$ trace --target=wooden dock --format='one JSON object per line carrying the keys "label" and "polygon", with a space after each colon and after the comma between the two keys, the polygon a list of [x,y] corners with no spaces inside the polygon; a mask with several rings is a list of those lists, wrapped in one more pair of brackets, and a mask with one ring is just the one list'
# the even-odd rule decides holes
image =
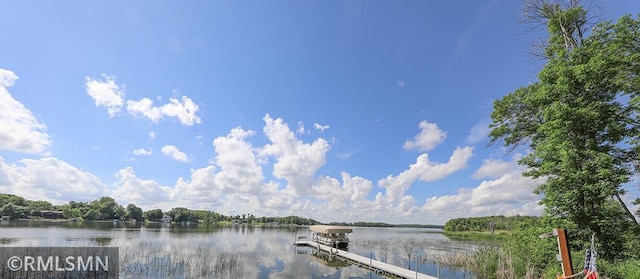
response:
{"label": "wooden dock", "polygon": [[410,279],[436,279],[438,278],[421,273],[376,260],[352,253],[307,240],[296,240],[294,244],[298,246],[309,246],[328,253],[337,257],[339,257],[357,266],[369,269],[382,276],[391,277]]}

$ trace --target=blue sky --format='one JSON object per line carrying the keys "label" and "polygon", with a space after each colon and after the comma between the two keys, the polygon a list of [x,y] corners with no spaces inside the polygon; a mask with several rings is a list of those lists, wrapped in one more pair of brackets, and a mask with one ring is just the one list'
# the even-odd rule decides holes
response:
{"label": "blue sky", "polygon": [[[499,146],[488,146],[487,131],[494,100],[534,81],[543,64],[529,53],[532,42],[544,37],[544,32],[520,23],[520,2],[499,0],[491,1],[211,1],[201,2],[137,1],[85,2],[15,1],[2,3],[0,18],[3,33],[0,52],[0,192],[59,203],[91,200],[110,195],[123,205],[134,203],[146,210],[181,206],[230,214],[250,213],[259,216],[298,215],[324,221],[372,221],[443,224],[449,218],[495,214],[539,214],[538,198],[530,192],[538,182],[519,175],[518,152],[509,153]],[[640,3],[633,1],[601,1],[605,20],[640,12]],[[629,187],[628,202],[640,196],[637,187]]]}

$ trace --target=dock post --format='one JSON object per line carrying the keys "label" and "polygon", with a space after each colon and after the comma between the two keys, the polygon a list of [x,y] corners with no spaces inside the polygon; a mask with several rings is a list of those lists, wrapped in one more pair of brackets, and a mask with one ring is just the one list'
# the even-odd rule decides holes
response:
{"label": "dock post", "polygon": [[553,233],[557,238],[559,249],[559,253],[557,257],[561,264],[562,271],[564,276],[569,276],[573,275],[573,271],[570,253],[569,245],[569,241],[567,235],[567,229],[553,229]]}

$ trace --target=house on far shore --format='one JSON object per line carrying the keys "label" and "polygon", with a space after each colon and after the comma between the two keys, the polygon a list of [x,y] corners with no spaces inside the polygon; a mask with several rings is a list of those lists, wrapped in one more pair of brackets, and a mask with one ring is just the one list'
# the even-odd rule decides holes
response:
{"label": "house on far shore", "polygon": [[10,216],[2,216],[1,219],[1,221],[9,221],[10,220]]}
{"label": "house on far shore", "polygon": [[49,219],[60,219],[64,218],[64,215],[62,211],[52,211],[47,210],[43,211],[40,211],[40,215],[42,218]]}
{"label": "house on far shore", "polygon": [[171,223],[172,221],[172,220],[171,216],[169,216],[165,215],[161,220],[163,222],[167,223]]}

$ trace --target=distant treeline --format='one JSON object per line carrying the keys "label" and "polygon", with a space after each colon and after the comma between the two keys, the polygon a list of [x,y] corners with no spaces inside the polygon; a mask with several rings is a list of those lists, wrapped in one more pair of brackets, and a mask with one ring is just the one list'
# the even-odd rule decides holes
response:
{"label": "distant treeline", "polygon": [[380,222],[332,222],[328,225],[345,226],[368,227],[392,227],[415,228],[427,228],[442,229],[443,227],[442,225],[416,224],[391,224]]}
{"label": "distant treeline", "polygon": [[541,217],[533,216],[513,216],[507,217],[501,215],[497,216],[474,217],[464,218],[458,218],[449,220],[444,226],[444,230],[449,232],[470,231],[478,231],[511,230],[515,228],[519,224],[524,223],[534,225],[541,221]]}
{"label": "distant treeline", "polygon": [[118,204],[112,197],[103,197],[91,202],[78,202],[72,201],[62,205],[53,205],[49,202],[28,200],[19,196],[8,194],[0,194],[0,215],[16,219],[43,217],[43,211],[53,211],[62,213],[61,217],[66,219],[75,218],[86,220],[110,220],[114,219],[144,221],[162,221],[167,215],[173,222],[181,222],[185,221],[205,223],[232,222],[243,224],[253,224],[257,223],[287,225],[308,225],[321,224],[317,220],[296,216],[276,217],[257,217],[252,214],[246,214],[231,216],[205,210],[192,210],[181,207],[174,208],[166,212],[160,209],[155,209],[144,211],[134,204],[130,204],[125,207]]}

